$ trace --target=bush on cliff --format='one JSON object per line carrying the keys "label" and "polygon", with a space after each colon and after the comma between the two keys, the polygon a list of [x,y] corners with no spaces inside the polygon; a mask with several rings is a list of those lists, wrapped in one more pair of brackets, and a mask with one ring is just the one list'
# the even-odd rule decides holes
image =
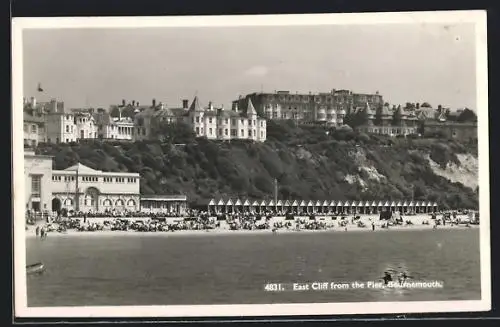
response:
{"label": "bush on cliff", "polygon": [[141,176],[141,194],[186,194],[190,201],[225,196],[273,199],[274,179],[278,181],[279,199],[350,200],[408,200],[413,195],[415,200],[435,201],[445,208],[460,207],[478,207],[478,196],[476,191],[434,174],[422,153],[426,153],[441,165],[456,161],[456,153],[477,153],[477,147],[472,144],[465,145],[458,142],[432,139],[392,139],[386,136],[361,134],[350,130],[332,130],[325,127],[298,126],[293,122],[270,122],[268,124],[268,140],[264,143],[254,143],[242,140],[229,142],[212,141],[202,138],[195,138],[189,133],[184,134],[182,140],[164,128],[165,137],[160,141],[118,142],[108,143],[96,140],[72,144],[40,144],[36,152],[55,155],[54,169],[64,169],[80,161],[91,168],[106,171],[120,171],[139,172]]}

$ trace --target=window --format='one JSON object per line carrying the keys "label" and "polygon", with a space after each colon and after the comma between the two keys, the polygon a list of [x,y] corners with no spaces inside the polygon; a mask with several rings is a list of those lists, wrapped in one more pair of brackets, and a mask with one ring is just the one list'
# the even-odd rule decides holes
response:
{"label": "window", "polygon": [[224,133],[227,137],[228,133],[228,129],[225,129],[224,132]]}
{"label": "window", "polygon": [[212,135],[212,128],[209,128],[209,135]]}
{"label": "window", "polygon": [[32,175],[31,188],[31,193],[33,197],[40,197],[41,191],[41,176],[39,175]]}
{"label": "window", "polygon": [[233,137],[237,136],[237,130],[235,129],[231,129],[231,136]]}
{"label": "window", "polygon": [[85,138],[84,133],[84,132],[82,129],[80,133],[80,138],[83,139]]}
{"label": "window", "polygon": [[66,143],[69,143],[69,139],[66,139]]}
{"label": "window", "polygon": [[244,135],[244,129],[241,129],[240,131],[241,133],[242,138]]}
{"label": "window", "polygon": [[260,133],[260,137],[263,138],[264,137],[263,132],[262,130]]}
{"label": "window", "polygon": [[225,118],[225,124],[228,124],[229,123],[229,119],[227,118]]}
{"label": "window", "polygon": [[199,123],[199,118],[201,117],[197,116],[196,117],[196,123]]}
{"label": "window", "polygon": [[36,140],[32,140],[31,143],[32,147],[36,147]]}
{"label": "window", "polygon": [[32,125],[31,133],[32,131],[32,133],[36,133],[37,129],[37,126],[36,125]]}
{"label": "window", "polygon": [[209,123],[212,124],[212,117],[209,118]]}
{"label": "window", "polygon": [[244,124],[244,119],[240,119],[241,124]]}
{"label": "window", "polygon": [[70,133],[69,132],[70,130],[70,126],[68,125],[66,125],[66,132]]}
{"label": "window", "polygon": [[219,129],[219,135],[222,135],[223,131],[222,133],[222,129]]}
{"label": "window", "polygon": [[234,119],[232,119],[231,122],[231,124],[235,125],[236,124],[236,120]]}
{"label": "window", "polygon": [[196,127],[196,134],[199,134],[199,127]]}
{"label": "window", "polygon": [[59,144],[59,138],[56,138],[56,143]]}
{"label": "window", "polygon": [[201,134],[204,134],[204,130],[202,126],[201,130]]}

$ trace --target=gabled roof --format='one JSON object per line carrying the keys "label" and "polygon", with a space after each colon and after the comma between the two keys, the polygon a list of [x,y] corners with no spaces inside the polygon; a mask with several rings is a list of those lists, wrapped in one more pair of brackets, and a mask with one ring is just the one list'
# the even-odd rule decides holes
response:
{"label": "gabled roof", "polygon": [[223,199],[220,199],[217,203],[217,205],[225,205],[225,203]]}
{"label": "gabled roof", "polygon": [[248,115],[257,115],[257,113],[250,98],[248,98],[248,101],[246,113]]}
{"label": "gabled roof", "polygon": [[268,203],[268,206],[274,206],[275,204],[274,200],[270,200]]}
{"label": "gabled roof", "polygon": [[359,201],[359,203],[357,205],[360,207],[364,205],[363,201]]}
{"label": "gabled roof", "polygon": [[78,163],[74,165],[63,170],[66,171],[77,171],[80,173],[98,173],[101,171],[95,170],[80,163]]}
{"label": "gabled roof", "polygon": [[348,200],[346,200],[343,205],[344,206],[350,206],[350,201]]}
{"label": "gabled roof", "polygon": [[235,205],[242,205],[242,203],[240,199],[237,199],[235,203]]}
{"label": "gabled roof", "polygon": [[298,201],[296,200],[295,199],[291,205],[294,206],[298,206]]}
{"label": "gabled roof", "polygon": [[331,203],[327,200],[325,200],[322,205],[325,206],[329,206],[330,204]]}
{"label": "gabled roof", "polygon": [[197,96],[195,96],[193,101],[190,107],[189,106],[189,111],[204,111],[204,110],[200,104]]}
{"label": "gabled roof", "polygon": [[215,205],[216,203],[214,199],[211,199],[208,204],[209,205]]}
{"label": "gabled roof", "polygon": [[379,201],[377,205],[378,206],[383,206],[383,202],[381,201]]}
{"label": "gabled roof", "polygon": [[371,206],[377,206],[377,203],[374,201],[372,201]]}
{"label": "gabled roof", "polygon": [[318,200],[317,200],[315,204],[315,206],[322,206],[322,202]]}
{"label": "gabled roof", "polygon": [[303,199],[300,203],[300,206],[306,206],[306,203]]}
{"label": "gabled roof", "polygon": [[365,206],[369,206],[372,204],[368,201],[366,201],[365,204]]}
{"label": "gabled roof", "polygon": [[290,206],[291,204],[292,203],[288,200],[287,199],[284,203],[284,206]]}
{"label": "gabled roof", "polygon": [[266,206],[266,202],[267,201],[263,200],[260,202],[260,206]]}
{"label": "gabled roof", "polygon": [[437,206],[437,203],[435,202],[434,201],[433,206]]}
{"label": "gabled roof", "polygon": [[309,200],[307,204],[307,206],[314,206],[314,205],[313,201]]}
{"label": "gabled roof", "polygon": [[259,206],[259,202],[256,200],[252,202],[252,206]]}
{"label": "gabled roof", "polygon": [[396,204],[393,200],[390,204],[390,206],[396,206]]}
{"label": "gabled roof", "polygon": [[233,201],[230,199],[228,199],[226,203],[226,205],[233,205]]}
{"label": "gabled roof", "polygon": [[278,200],[277,203],[278,206],[283,206],[283,201],[282,200]]}
{"label": "gabled roof", "polygon": [[406,201],[404,201],[402,205],[404,206],[408,206],[408,202]]}
{"label": "gabled roof", "polygon": [[387,200],[384,205],[385,206],[389,206],[389,202]]}
{"label": "gabled roof", "polygon": [[246,199],[243,204],[245,206],[250,206],[250,203],[248,199]]}

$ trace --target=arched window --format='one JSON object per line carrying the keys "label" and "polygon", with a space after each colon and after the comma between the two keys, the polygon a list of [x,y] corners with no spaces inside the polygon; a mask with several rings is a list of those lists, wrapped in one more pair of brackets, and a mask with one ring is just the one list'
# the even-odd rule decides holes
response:
{"label": "arched window", "polygon": [[128,200],[127,205],[128,206],[135,206],[135,201],[133,199],[129,199],[131,200]]}
{"label": "arched window", "polygon": [[103,205],[106,206],[112,206],[112,203],[110,199],[106,199],[103,201]]}
{"label": "arched window", "polygon": [[117,206],[123,206],[124,205],[123,200],[119,199],[115,202],[116,207]]}
{"label": "arched window", "polygon": [[69,198],[65,200],[64,203],[64,204],[70,206],[68,205],[73,205],[73,200]]}

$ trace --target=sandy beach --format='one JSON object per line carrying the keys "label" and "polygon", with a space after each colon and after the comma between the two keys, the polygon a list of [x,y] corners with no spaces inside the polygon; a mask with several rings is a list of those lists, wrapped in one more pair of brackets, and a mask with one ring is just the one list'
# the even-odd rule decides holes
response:
{"label": "sandy beach", "polygon": [[[221,227],[216,229],[206,230],[183,230],[169,231],[147,232],[131,230],[125,231],[113,231],[109,230],[95,231],[79,231],[71,229],[64,232],[49,232],[48,237],[97,237],[130,236],[167,237],[221,235],[232,235],[236,234],[240,235],[273,234],[272,229],[256,230],[230,230],[226,222],[221,222]],[[377,215],[364,215],[359,219],[367,226],[363,228],[359,227],[355,224],[348,224],[347,229],[343,227],[339,227],[336,221],[331,221],[330,218],[322,217],[316,217],[320,220],[324,219],[329,224],[334,225],[326,229],[312,230],[304,229],[296,230],[292,228],[288,229],[284,228],[278,229],[274,234],[306,233],[335,233],[358,232],[386,232],[410,230],[414,231],[434,229],[434,223],[429,215],[406,216],[404,220],[411,220],[414,225],[403,225],[391,226],[387,229],[380,226],[386,221],[380,221]],[[478,228],[478,225],[472,225],[468,228],[464,225],[453,225],[447,224],[437,226],[437,229],[445,229],[449,230],[471,228]],[[36,238],[36,232],[35,234],[36,225],[30,225],[25,232],[26,238]],[[106,220],[112,220],[112,218],[88,218],[87,222],[100,223]],[[284,217],[275,217],[271,219],[271,225],[275,222],[284,221]],[[149,218],[130,218],[131,221],[141,220],[148,223]],[[372,230],[371,224],[373,220],[376,230]],[[429,225],[422,224],[424,221],[428,221]],[[306,216],[299,219],[308,219]],[[40,227],[45,223],[39,223]],[[79,218],[83,222],[83,218]]]}

